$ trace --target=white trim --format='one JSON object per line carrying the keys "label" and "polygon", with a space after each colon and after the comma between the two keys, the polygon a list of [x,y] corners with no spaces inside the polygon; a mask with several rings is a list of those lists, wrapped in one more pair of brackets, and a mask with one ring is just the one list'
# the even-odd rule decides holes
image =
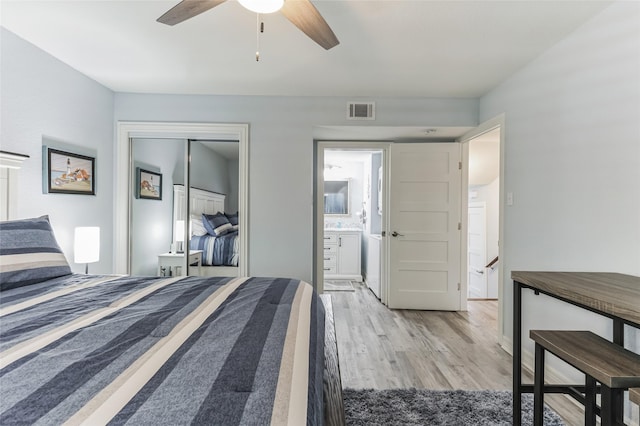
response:
{"label": "white trim", "polygon": [[5,168],[16,169],[20,169],[24,161],[30,157],[26,155],[17,154],[4,151],[0,151],[0,167]]}
{"label": "white trim", "polygon": [[460,290],[460,311],[468,311],[468,272],[467,268],[468,264],[468,210],[469,206],[468,197],[468,178],[469,172],[468,168],[469,160],[469,143],[457,141],[461,143],[461,162],[462,166],[460,187],[461,191],[460,230]]}
{"label": "white trim", "polygon": [[4,151],[0,151],[0,168],[7,170],[2,172],[2,183],[4,187],[0,193],[2,196],[0,203],[2,210],[0,214],[0,220],[11,220],[17,218],[18,190],[19,169],[21,168],[23,161],[31,157],[25,155],[17,154]]}
{"label": "white trim", "polygon": [[[500,160],[499,183],[499,240],[498,285],[498,343],[502,345],[505,338],[504,333],[504,312],[505,308],[504,293],[504,271],[505,259],[504,230],[505,164],[505,114],[501,114],[493,118],[482,123],[462,136],[458,140],[463,146],[463,153],[466,149],[466,159],[463,157],[463,181],[461,187],[463,200],[468,200],[468,144],[470,140],[497,128],[500,128]],[[466,307],[467,287],[467,267],[466,262],[461,262],[461,281],[462,279],[461,305]],[[461,214],[463,236],[467,231],[467,227],[468,215]],[[466,259],[466,242],[464,247],[461,251]],[[463,205],[466,205],[467,201],[463,201]]]}
{"label": "white trim", "polygon": [[239,274],[246,277],[249,273],[248,244],[248,196],[249,192],[248,183],[249,161],[249,124],[202,123],[141,122],[118,122],[116,134],[117,140],[115,170],[116,179],[115,186],[116,192],[114,226],[115,237],[114,250],[114,273],[127,274],[131,271],[129,258],[130,248],[129,243],[130,205],[133,177],[131,153],[131,138],[137,137],[156,138],[202,139],[224,140],[234,139],[239,141],[239,192],[238,209],[240,213],[239,218],[240,257],[239,264]]}

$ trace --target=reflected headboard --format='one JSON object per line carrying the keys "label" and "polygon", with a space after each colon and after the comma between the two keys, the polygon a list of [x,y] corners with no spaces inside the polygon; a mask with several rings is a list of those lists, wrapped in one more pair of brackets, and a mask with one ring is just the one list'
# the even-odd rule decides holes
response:
{"label": "reflected headboard", "polygon": [[5,151],[0,151],[0,221],[16,219],[18,187],[17,183],[18,177],[18,171],[22,166],[22,162],[30,157],[28,155],[18,154]]}
{"label": "reflected headboard", "polygon": [[[202,214],[214,214],[225,211],[225,201],[226,195],[194,188],[190,188],[190,201],[189,206],[191,215],[199,216]],[[184,185],[174,185],[173,198],[173,241],[175,244],[176,238],[175,222],[179,220],[184,220],[188,223],[185,219],[186,215],[185,190]]]}

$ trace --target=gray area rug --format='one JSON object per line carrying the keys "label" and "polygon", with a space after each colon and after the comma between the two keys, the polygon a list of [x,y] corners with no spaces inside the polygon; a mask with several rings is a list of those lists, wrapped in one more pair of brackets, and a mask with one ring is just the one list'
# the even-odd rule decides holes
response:
{"label": "gray area rug", "polygon": [[[457,425],[512,425],[512,393],[508,391],[473,391],[455,390],[441,391],[417,389],[364,390],[344,389],[343,394],[347,425]],[[522,425],[533,425],[533,396],[525,393],[522,404],[523,416]],[[545,406],[544,425],[549,426],[563,425],[561,418],[549,408]]]}

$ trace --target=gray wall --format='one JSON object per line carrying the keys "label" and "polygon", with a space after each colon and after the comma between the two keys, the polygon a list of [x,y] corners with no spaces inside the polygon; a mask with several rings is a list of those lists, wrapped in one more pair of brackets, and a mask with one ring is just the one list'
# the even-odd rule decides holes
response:
{"label": "gray wall", "polygon": [[[74,272],[84,272],[84,265],[73,264],[73,231],[75,226],[99,226],[101,230],[101,244],[100,261],[89,266],[89,273],[107,273],[113,271],[113,227],[114,183],[113,176],[114,162],[114,122],[113,118],[114,96],[112,91],[81,74],[1,27],[0,32],[1,45],[0,118],[2,125],[0,149],[30,155],[29,160],[25,161],[19,175],[18,217],[34,217],[48,213],[58,241]],[[96,154],[96,196],[42,193],[42,150],[43,138],[55,141],[67,149],[78,147],[78,153],[90,152]]]}
{"label": "gray wall", "polygon": [[[313,140],[315,126],[332,125],[351,125],[344,116],[345,104],[353,98],[152,95],[113,93],[3,28],[2,33],[2,132],[1,149],[31,155],[20,175],[18,215],[22,217],[50,214],[61,247],[71,260],[73,227],[79,225],[99,225],[102,231],[101,261],[90,268],[91,272],[108,273],[113,271],[114,175],[115,142],[114,131],[116,121],[235,122],[250,124],[249,193],[249,225],[250,273],[254,275],[287,276],[312,281]],[[41,188],[41,153],[43,136],[82,146],[97,152],[97,196],[61,195],[43,195]],[[420,99],[377,98],[375,126],[471,126],[477,124],[478,101],[471,99]],[[81,214],[69,215],[69,204]],[[82,270],[82,265],[72,265],[77,272]],[[285,230],[281,225],[286,217]]]}
{"label": "gray wall", "polygon": [[[210,149],[205,147],[204,144],[210,144],[216,142],[191,142],[191,174],[190,179],[191,187],[205,190],[215,192],[220,194],[229,195],[231,191],[230,175],[228,168],[228,160],[219,154]],[[225,197],[225,209],[227,200]],[[237,209],[237,200],[236,202],[236,211]]]}
{"label": "gray wall", "polygon": [[238,211],[239,183],[239,161],[229,160],[227,162],[227,166],[229,182],[229,193],[225,201],[225,207],[228,213],[234,213]]}
{"label": "gray wall", "polygon": [[169,252],[172,236],[173,204],[173,184],[184,180],[185,140],[167,139],[134,139],[133,144],[134,166],[162,174],[162,200],[139,199],[133,193],[132,202],[131,245],[131,273],[135,275],[153,275],[157,274],[157,254]]}
{"label": "gray wall", "polygon": [[[136,121],[209,122],[250,123],[249,146],[249,274],[265,276],[286,276],[312,281],[313,204],[313,151],[314,127],[324,125],[350,125],[345,116],[345,104],[353,98],[316,97],[218,96],[154,95],[117,93],[115,97],[115,120]],[[383,98],[376,100],[376,121],[372,125],[443,126],[472,126],[477,124],[477,101],[468,99],[407,99]]]}
{"label": "gray wall", "polygon": [[[505,191],[514,193],[514,205],[505,207],[505,257],[503,261],[505,276],[505,336],[510,339],[512,328],[512,287],[509,280],[511,270],[563,270],[610,271],[640,275],[640,97],[640,25],[640,2],[616,2],[481,99],[480,116],[482,122],[504,111],[506,117],[505,150],[506,164]],[[542,296],[534,297],[527,292],[524,299],[524,328],[562,326],[593,330],[607,336],[611,335],[609,321]]]}

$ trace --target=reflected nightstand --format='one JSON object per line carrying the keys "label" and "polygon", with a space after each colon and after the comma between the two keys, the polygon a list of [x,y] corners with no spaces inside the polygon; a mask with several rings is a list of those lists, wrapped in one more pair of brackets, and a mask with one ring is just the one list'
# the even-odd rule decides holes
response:
{"label": "reflected nightstand", "polygon": [[[183,275],[181,272],[183,265],[185,253],[165,253],[158,255],[158,267],[157,276],[163,276],[163,270],[165,276],[172,276]],[[202,254],[203,250],[190,250],[188,262],[189,266],[198,266],[198,275],[201,275]],[[173,267],[174,271],[171,271]]]}

